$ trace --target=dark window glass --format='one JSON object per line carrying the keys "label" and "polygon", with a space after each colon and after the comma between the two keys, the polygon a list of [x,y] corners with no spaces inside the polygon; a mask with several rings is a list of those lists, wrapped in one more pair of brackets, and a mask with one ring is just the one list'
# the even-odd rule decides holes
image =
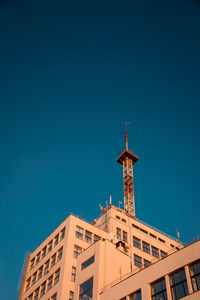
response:
{"label": "dark window glass", "polygon": [[98,241],[100,238],[99,236],[95,235],[94,236],[94,242]]}
{"label": "dark window glass", "polygon": [[158,248],[157,248],[153,246],[152,247],[152,256],[155,256],[153,257],[159,258],[159,255]]}
{"label": "dark window glass", "polygon": [[88,260],[81,264],[81,270],[85,269],[86,268],[93,263],[94,263],[94,256],[92,256],[92,257],[88,259]]}
{"label": "dark window glass", "polygon": [[184,268],[182,268],[178,270],[171,275],[170,276],[170,283],[171,287],[172,295],[173,300],[176,300],[182,298],[187,295],[188,295],[188,288],[186,279],[185,272]]}
{"label": "dark window glass", "polygon": [[141,300],[142,299],[141,296],[141,290],[139,290],[130,295],[130,300]]}
{"label": "dark window glass", "polygon": [[74,267],[72,267],[71,280],[73,282],[75,282],[76,276],[76,268]]}
{"label": "dark window glass", "polygon": [[60,273],[60,269],[56,272],[55,276],[55,280],[54,284],[55,284],[59,281]]}
{"label": "dark window glass", "polygon": [[127,242],[127,232],[123,231],[123,241],[126,242]]}
{"label": "dark window glass", "polygon": [[78,226],[76,226],[76,237],[80,239],[83,239],[83,228],[82,228]]}
{"label": "dark window glass", "polygon": [[151,290],[152,298],[150,299],[155,300],[167,300],[167,296],[166,289],[165,280],[166,279],[162,278],[155,282],[156,283],[151,284]]}
{"label": "dark window glass", "polygon": [[161,250],[160,252],[161,256],[161,258],[163,258],[167,256],[167,253]]}
{"label": "dark window glass", "polygon": [[117,240],[118,239],[122,240],[121,239],[121,229],[117,228],[116,229]]}
{"label": "dark window glass", "polygon": [[74,292],[72,291],[70,291],[69,296],[69,300],[73,300],[74,298]]}
{"label": "dark window glass", "polygon": [[42,297],[45,293],[46,283],[46,280],[42,285],[41,291],[41,295]]}
{"label": "dark window glass", "polygon": [[64,238],[65,234],[65,229],[63,229],[61,233],[61,240]]}
{"label": "dark window glass", "polygon": [[46,256],[46,247],[43,249],[42,258]]}
{"label": "dark window glass", "polygon": [[194,292],[198,291],[199,289],[200,291],[200,260],[196,262],[194,262],[194,263],[190,265],[190,273],[193,289]]}
{"label": "dark window glass", "polygon": [[48,248],[48,252],[49,252],[53,249],[52,248],[53,241],[50,241]]}
{"label": "dark window glass", "polygon": [[142,243],[143,251],[147,253],[150,253],[150,245],[147,243],[143,241]]}
{"label": "dark window glass", "polygon": [[93,242],[92,241],[92,233],[86,230],[85,233],[85,241],[89,243]]}
{"label": "dark window glass", "polygon": [[55,242],[54,246],[56,246],[58,244],[59,240],[59,236],[58,234],[55,238]]}
{"label": "dark window glass", "polygon": [[144,266],[145,268],[151,265],[151,262],[145,259],[144,260]]}
{"label": "dark window glass", "polygon": [[74,245],[74,250],[73,255],[74,259],[75,257],[76,259],[81,252],[82,250],[82,248],[76,245]]}
{"label": "dark window glass", "polygon": [[92,296],[93,292],[93,277],[91,278],[82,284],[80,286],[79,300],[90,300],[94,298]]}
{"label": "dark window glass", "polygon": [[133,246],[139,249],[141,248],[140,241],[141,240],[133,236]]}
{"label": "dark window glass", "polygon": [[141,267],[142,265],[142,261],[141,257],[138,256],[134,254],[134,265],[138,267]]}

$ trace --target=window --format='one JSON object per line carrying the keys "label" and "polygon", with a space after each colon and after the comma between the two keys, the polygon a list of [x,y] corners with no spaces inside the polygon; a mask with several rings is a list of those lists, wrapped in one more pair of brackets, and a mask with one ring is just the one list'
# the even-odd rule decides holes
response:
{"label": "window", "polygon": [[132,224],[132,228],[133,227],[138,230],[141,229],[139,227],[134,224]]}
{"label": "window", "polygon": [[81,270],[83,270],[93,263],[94,263],[94,256],[93,256],[87,260],[83,263],[81,265]]}
{"label": "window", "polygon": [[55,294],[49,299],[52,300],[56,300],[57,298],[57,294]]}
{"label": "window", "polygon": [[58,269],[55,274],[54,286],[56,283],[58,283],[60,275],[60,269]]}
{"label": "window", "polygon": [[49,259],[45,264],[44,274],[46,274],[48,272],[49,266]]}
{"label": "window", "polygon": [[49,253],[52,249],[53,241],[51,240],[48,246],[48,251]]}
{"label": "window", "polygon": [[44,247],[42,251],[42,257],[43,259],[46,255],[46,251],[47,247]]}
{"label": "window", "polygon": [[34,285],[36,282],[36,278],[37,274],[36,271],[33,275],[32,281],[32,285]]}
{"label": "window", "polygon": [[91,278],[82,284],[80,286],[79,300],[90,300],[92,299],[93,289],[93,277]]}
{"label": "window", "polygon": [[196,262],[191,265],[190,265],[189,269],[190,267],[190,273],[193,289],[194,292],[198,291],[199,289],[200,291],[200,260]]}
{"label": "window", "polygon": [[34,300],[38,300],[39,294],[39,287],[35,292],[34,296]]}
{"label": "window", "polygon": [[139,249],[141,248],[140,241],[141,240],[133,236],[133,246]]}
{"label": "window", "polygon": [[100,238],[98,235],[94,235],[94,242],[98,241]]}
{"label": "window", "polygon": [[117,240],[118,239],[122,240],[121,239],[121,229],[117,228],[116,229]]}
{"label": "window", "polygon": [[69,296],[69,300],[73,300],[74,298],[74,292],[72,291],[70,291]]}
{"label": "window", "polygon": [[47,290],[51,289],[52,287],[53,280],[53,276],[51,276],[48,280],[48,285]]}
{"label": "window", "polygon": [[151,265],[151,262],[145,259],[144,260],[144,268],[145,268]]}
{"label": "window", "polygon": [[92,233],[86,230],[85,233],[85,241],[89,243],[93,242],[92,241]]}
{"label": "window", "polygon": [[61,240],[64,239],[65,233],[65,227],[61,232],[60,240],[61,238]]}
{"label": "window", "polygon": [[137,267],[141,267],[142,265],[142,261],[141,257],[138,256],[134,254],[134,265]]}
{"label": "window", "polygon": [[34,266],[35,259],[34,257],[31,261],[30,265],[30,269],[32,269]]}
{"label": "window", "polygon": [[174,248],[174,245],[172,244],[169,245],[173,248]]}
{"label": "window", "polygon": [[141,296],[141,290],[139,290],[137,291],[132,294],[131,294],[129,299],[132,300],[141,300],[142,299]]}
{"label": "window", "polygon": [[31,294],[28,298],[28,300],[32,300],[33,298],[33,294]]}
{"label": "window", "polygon": [[62,257],[63,248],[61,248],[60,250],[59,248],[58,255],[58,262]]}
{"label": "window", "polygon": [[81,252],[82,250],[82,248],[76,245],[74,245],[74,250],[73,255],[74,259],[75,257],[76,259]]}
{"label": "window", "polygon": [[39,269],[38,276],[38,281],[42,276],[43,270],[43,266]]}
{"label": "window", "polygon": [[76,268],[72,266],[71,280],[73,282],[75,282],[76,276]]}
{"label": "window", "polygon": [[122,218],[122,222],[126,223],[126,220]]}
{"label": "window", "polygon": [[167,295],[166,291],[165,278],[162,278],[155,282],[156,283],[151,284],[151,290],[152,298],[150,299],[155,300],[167,300]]}
{"label": "window", "polygon": [[154,234],[150,233],[149,235],[155,239],[157,239],[157,238]]}
{"label": "window", "polygon": [[161,250],[160,252],[161,256],[161,258],[163,258],[167,256],[167,253]]}
{"label": "window", "polygon": [[170,276],[170,282],[172,294],[172,299],[175,300],[182,298],[187,295],[188,295],[188,288],[185,273],[185,271],[183,267],[175,272]]}
{"label": "window", "polygon": [[120,220],[120,217],[116,215],[116,219]]}
{"label": "window", "polygon": [[145,230],[141,228],[140,227],[140,231],[146,234],[147,234],[149,233]]}
{"label": "window", "polygon": [[160,238],[158,238],[159,241],[163,243],[166,243],[165,240],[164,240]]}
{"label": "window", "polygon": [[26,281],[26,285],[25,290],[26,292],[30,287],[31,278],[30,278]]}
{"label": "window", "polygon": [[56,260],[56,253],[51,259],[51,266],[52,268],[55,264]]}
{"label": "window", "polygon": [[83,239],[83,228],[82,228],[78,226],[76,226],[76,237],[80,239]]}
{"label": "window", "polygon": [[153,257],[159,258],[159,255],[158,248],[157,248],[153,246],[152,247],[152,256],[155,256]]}
{"label": "window", "polygon": [[123,241],[126,242],[127,242],[127,232],[123,231]]}
{"label": "window", "polygon": [[58,234],[55,238],[54,242],[54,246],[56,246],[58,244],[59,240],[59,236]]}
{"label": "window", "polygon": [[46,280],[41,286],[41,290],[40,297],[44,295],[45,294],[46,284]]}
{"label": "window", "polygon": [[142,242],[142,247],[144,252],[149,253],[150,253],[150,245],[147,243],[143,241]]}
{"label": "window", "polygon": [[38,264],[40,260],[40,253],[37,254],[36,264]]}

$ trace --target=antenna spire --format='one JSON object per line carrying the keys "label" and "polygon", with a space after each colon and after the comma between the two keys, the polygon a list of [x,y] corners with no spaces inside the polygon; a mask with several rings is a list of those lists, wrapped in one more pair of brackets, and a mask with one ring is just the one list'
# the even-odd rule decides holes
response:
{"label": "antenna spire", "polygon": [[128,151],[128,139],[127,126],[132,123],[126,121],[121,123],[124,124],[125,130],[125,135],[126,147],[126,151]]}

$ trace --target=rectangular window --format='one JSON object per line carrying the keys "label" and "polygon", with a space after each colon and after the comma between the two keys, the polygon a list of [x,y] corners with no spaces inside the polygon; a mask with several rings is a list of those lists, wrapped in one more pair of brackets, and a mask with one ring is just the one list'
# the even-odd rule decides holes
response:
{"label": "rectangular window", "polygon": [[159,258],[159,255],[158,248],[157,248],[153,246],[152,247],[152,256],[155,256],[153,257]]}
{"label": "rectangular window", "polygon": [[76,226],[76,237],[80,239],[83,239],[83,228],[82,228],[78,226]]}
{"label": "rectangular window", "polygon": [[30,263],[30,268],[31,270],[34,266],[35,258],[33,258]]}
{"label": "rectangular window", "polygon": [[116,219],[120,220],[120,217],[116,215]]}
{"label": "rectangular window", "polygon": [[126,223],[126,220],[122,218],[122,222]]}
{"label": "rectangular window", "polygon": [[85,233],[85,240],[87,243],[91,243],[92,241],[92,233],[86,230]]}
{"label": "rectangular window", "polygon": [[165,258],[167,255],[167,253],[161,250],[160,252],[161,256],[161,258]]}
{"label": "rectangular window", "polygon": [[39,269],[38,276],[38,281],[42,276],[43,270],[43,266]]}
{"label": "rectangular window", "polygon": [[58,244],[59,240],[59,236],[58,234],[55,238],[54,242],[54,246],[56,246]]}
{"label": "rectangular window", "polygon": [[52,287],[53,280],[53,276],[51,276],[48,280],[48,285],[47,290],[51,289]]}
{"label": "rectangular window", "polygon": [[145,268],[151,265],[151,262],[145,259],[144,260],[144,268]]}
{"label": "rectangular window", "polygon": [[41,286],[41,290],[40,297],[44,295],[45,294],[46,284],[46,280]]}
{"label": "rectangular window", "polygon": [[116,228],[116,231],[117,239],[120,239],[121,241],[121,229],[120,228]]}
{"label": "rectangular window", "polygon": [[82,248],[76,245],[74,245],[74,250],[73,255],[74,259],[75,257],[76,259],[81,252],[82,250]]}
{"label": "rectangular window", "polygon": [[157,238],[154,234],[150,233],[149,235],[155,239],[157,239]]}
{"label": "rectangular window", "polygon": [[39,296],[39,287],[35,292],[34,296],[34,300],[38,300]]}
{"label": "rectangular window", "polygon": [[64,239],[65,233],[65,227],[61,232],[60,240],[61,238],[61,240]]}
{"label": "rectangular window", "polygon": [[49,259],[45,264],[44,274],[48,274],[47,273],[49,269]]}
{"label": "rectangular window", "polygon": [[141,249],[140,239],[137,238],[133,236],[133,246],[139,249]]}
{"label": "rectangular window", "polygon": [[138,230],[140,229],[137,225],[133,224],[132,223],[132,227]]}
{"label": "rectangular window", "polygon": [[74,292],[72,291],[70,291],[69,296],[69,300],[73,300],[74,298]]}
{"label": "rectangular window", "polygon": [[178,270],[171,275],[170,276],[170,283],[172,295],[172,299],[175,300],[182,298],[187,295],[188,295],[188,289],[185,272],[184,268],[182,268]]}
{"label": "rectangular window", "polygon": [[46,251],[47,247],[45,246],[42,251],[42,257],[43,259],[46,255]]}
{"label": "rectangular window", "polygon": [[53,257],[52,255],[51,262],[51,267],[53,267],[55,265],[56,261],[56,253]]}
{"label": "rectangular window", "polygon": [[154,300],[167,300],[167,295],[165,282],[165,278],[162,278],[157,281],[151,284],[151,295],[152,295],[151,299]]}
{"label": "rectangular window", "polygon": [[36,264],[38,264],[40,260],[40,251],[37,255]]}
{"label": "rectangular window", "polygon": [[55,294],[49,299],[52,300],[56,300],[57,298],[57,294]]}
{"label": "rectangular window", "polygon": [[131,294],[129,299],[132,300],[141,300],[142,299],[141,296],[141,290],[139,290],[137,291],[132,294]]}
{"label": "rectangular window", "polygon": [[123,241],[126,242],[127,242],[127,232],[123,231]]}
{"label": "rectangular window", "polygon": [[81,265],[81,270],[83,270],[93,263],[94,263],[94,256],[93,256],[87,260],[83,263]]}
{"label": "rectangular window", "polygon": [[58,261],[61,260],[62,257],[63,247],[60,249],[59,248],[58,255],[57,261],[58,259]]}
{"label": "rectangular window", "polygon": [[25,291],[27,291],[30,287],[31,278],[29,278],[26,282]]}
{"label": "rectangular window", "polygon": [[85,282],[80,285],[79,300],[89,300],[93,299],[93,277],[91,278]]}
{"label": "rectangular window", "polygon": [[158,238],[159,241],[163,243],[166,243],[165,240],[164,240],[160,238]]}
{"label": "rectangular window", "polygon": [[76,278],[76,268],[72,266],[71,280],[73,282],[75,282]]}
{"label": "rectangular window", "polygon": [[58,269],[55,274],[54,285],[58,283],[59,281],[60,273],[60,269]]}
{"label": "rectangular window", "polygon": [[149,233],[145,230],[141,228],[140,227],[140,231],[146,234],[147,234]]}
{"label": "rectangular window", "polygon": [[52,249],[53,241],[51,240],[48,246],[48,251],[49,253]]}
{"label": "rectangular window", "polygon": [[142,261],[141,257],[138,256],[134,254],[134,265],[137,267],[141,267],[142,265]]}
{"label": "rectangular window", "polygon": [[142,247],[143,251],[150,254],[150,245],[147,243],[143,241],[142,242]]}
{"label": "rectangular window", "polygon": [[36,271],[33,275],[32,281],[32,285],[34,285],[36,282],[37,273]]}
{"label": "rectangular window", "polygon": [[100,238],[98,235],[94,235],[94,242],[98,241]]}
{"label": "rectangular window", "polygon": [[190,270],[190,274],[193,288],[194,293],[195,292],[199,290],[200,290],[200,260],[199,260],[195,262],[189,266]]}
{"label": "rectangular window", "polygon": [[31,294],[28,298],[28,300],[33,300],[33,294]]}

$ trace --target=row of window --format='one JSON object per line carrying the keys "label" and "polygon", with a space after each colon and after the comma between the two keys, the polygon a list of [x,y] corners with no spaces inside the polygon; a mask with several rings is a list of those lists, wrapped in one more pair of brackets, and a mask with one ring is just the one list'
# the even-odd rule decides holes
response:
{"label": "row of window", "polygon": [[[163,243],[166,243],[166,241],[159,237],[158,237],[155,235],[149,232],[138,226],[134,224],[132,224],[132,227],[152,237],[153,238],[158,240]],[[121,216],[116,215],[116,219],[120,220],[125,223],[126,223],[126,220],[122,218],[119,217]],[[177,250],[180,249],[176,247],[172,244],[169,245],[173,248],[176,248]]]}
{"label": "row of window", "polygon": [[30,265],[29,270],[30,270],[42,260],[46,255],[48,253],[64,238],[65,234],[65,228],[61,230],[48,244],[30,261]]}
{"label": "row of window", "polygon": [[127,243],[127,232],[126,231],[122,231],[121,229],[117,227],[116,230],[116,235],[117,239],[122,240]]}
{"label": "row of window", "polygon": [[[188,285],[185,272],[185,268],[183,267],[168,275],[170,276],[169,277],[169,281],[172,300],[177,300],[182,298],[188,295],[189,294]],[[165,278],[166,277],[162,277],[151,284],[151,299],[154,300],[168,300],[167,293]],[[200,260],[199,260],[189,265],[189,269],[193,292],[196,292],[200,290]],[[141,290],[139,290],[128,296],[121,299],[119,300],[141,300]]]}
{"label": "row of window", "polygon": [[49,259],[31,276],[27,279],[25,287],[25,291],[26,291],[38,281],[42,276],[47,274],[48,273],[50,268],[51,268],[62,258],[63,248],[62,246],[53,256]]}
{"label": "row of window", "polygon": [[134,236],[133,237],[133,246],[139,249],[141,249],[145,252],[152,255],[153,256],[157,258],[163,258],[167,256],[167,253],[149,244],[144,241],[142,241],[138,238]]}
{"label": "row of window", "polygon": [[145,268],[151,265],[151,262],[145,259],[143,259],[137,255],[134,254],[134,265],[137,267],[141,267],[143,266]]}
{"label": "row of window", "polygon": [[99,236],[94,234],[94,238],[93,235],[90,231],[86,230],[85,231],[85,235],[84,233],[84,229],[82,227],[78,226],[76,226],[76,231],[75,236],[80,239],[86,241],[88,243],[92,243],[92,241],[95,242],[99,240],[100,238]]}
{"label": "row of window", "polygon": [[[38,300],[40,298],[54,286],[59,282],[60,273],[60,269],[57,270],[57,271],[46,280],[32,293],[25,299],[28,300]],[[56,300],[56,295],[54,295],[54,296],[49,299],[53,300]]]}

